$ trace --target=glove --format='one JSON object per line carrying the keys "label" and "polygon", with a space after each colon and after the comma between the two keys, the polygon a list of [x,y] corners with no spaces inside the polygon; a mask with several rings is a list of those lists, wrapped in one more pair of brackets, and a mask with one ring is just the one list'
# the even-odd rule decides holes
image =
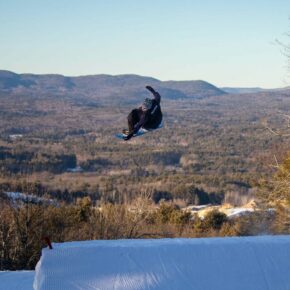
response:
{"label": "glove", "polygon": [[152,94],[156,93],[154,89],[150,86],[146,86],[146,89],[149,90]]}

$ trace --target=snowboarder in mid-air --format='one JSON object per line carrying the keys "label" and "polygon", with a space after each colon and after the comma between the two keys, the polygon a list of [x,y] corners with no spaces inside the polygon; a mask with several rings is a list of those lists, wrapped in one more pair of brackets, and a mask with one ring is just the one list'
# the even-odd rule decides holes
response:
{"label": "snowboarder in mid-air", "polygon": [[128,116],[128,126],[129,130],[124,129],[123,131],[124,137],[122,138],[126,141],[131,139],[134,135],[138,133],[139,129],[151,130],[156,129],[161,125],[162,119],[162,114],[160,104],[161,98],[160,94],[156,91],[150,86],[146,86],[146,89],[150,91],[153,95],[155,99],[146,98],[141,106],[132,110]]}

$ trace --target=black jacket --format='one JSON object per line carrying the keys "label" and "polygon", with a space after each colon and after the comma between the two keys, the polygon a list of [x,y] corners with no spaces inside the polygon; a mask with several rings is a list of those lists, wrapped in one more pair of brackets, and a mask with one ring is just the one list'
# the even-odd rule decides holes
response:
{"label": "black jacket", "polygon": [[150,110],[144,111],[142,110],[142,106],[138,108],[139,121],[134,127],[133,135],[134,134],[136,134],[139,130],[141,128],[148,129],[146,130],[154,129],[158,128],[162,120],[162,113],[160,105],[161,97],[159,93],[154,91],[153,96],[154,94],[154,98],[152,101],[152,106]]}

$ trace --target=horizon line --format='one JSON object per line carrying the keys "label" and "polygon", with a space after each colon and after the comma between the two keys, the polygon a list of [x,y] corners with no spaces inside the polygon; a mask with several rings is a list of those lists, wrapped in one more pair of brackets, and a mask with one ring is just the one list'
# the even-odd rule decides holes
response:
{"label": "horizon line", "polygon": [[165,79],[167,80],[157,78],[157,77],[145,75],[134,73],[126,73],[116,74],[102,73],[88,74],[72,75],[60,73],[45,73],[23,72],[17,72],[7,69],[0,69],[0,72],[5,72],[12,73],[18,75],[29,75],[50,76],[48,75],[55,76],[60,76],[74,78],[80,77],[99,76],[107,76],[111,77],[126,76],[136,76],[146,78],[150,78],[160,82],[184,82],[199,81],[206,82],[218,88],[237,89],[263,89],[267,90],[284,89],[290,87],[286,85],[283,87],[275,87],[267,88],[259,86],[230,86],[226,85],[222,86],[216,85],[209,81],[200,79]]}

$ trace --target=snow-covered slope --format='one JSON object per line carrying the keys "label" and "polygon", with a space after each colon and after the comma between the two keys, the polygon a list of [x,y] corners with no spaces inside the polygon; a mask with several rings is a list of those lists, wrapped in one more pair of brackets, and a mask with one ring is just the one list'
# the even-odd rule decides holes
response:
{"label": "snow-covered slope", "polygon": [[75,242],[60,244],[54,244],[54,250],[43,249],[41,261],[37,265],[34,285],[35,290],[97,290],[122,290],[160,289],[165,290],[264,290],[290,290],[290,236],[261,236],[259,237],[229,238],[185,239],[134,240],[98,241]]}
{"label": "snow-covered slope", "polygon": [[34,271],[5,271],[1,272],[0,270],[0,290],[33,290]]}

